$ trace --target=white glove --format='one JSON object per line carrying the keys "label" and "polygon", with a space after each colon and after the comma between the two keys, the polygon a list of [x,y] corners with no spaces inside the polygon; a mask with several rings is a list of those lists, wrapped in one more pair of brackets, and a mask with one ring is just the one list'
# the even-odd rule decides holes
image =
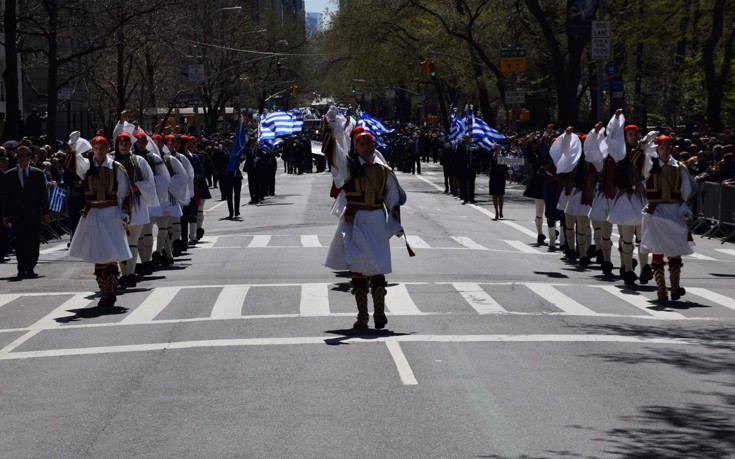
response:
{"label": "white glove", "polygon": [[127,225],[128,224],[130,223],[130,216],[126,213],[122,212],[124,213],[121,213],[120,217],[123,223]]}

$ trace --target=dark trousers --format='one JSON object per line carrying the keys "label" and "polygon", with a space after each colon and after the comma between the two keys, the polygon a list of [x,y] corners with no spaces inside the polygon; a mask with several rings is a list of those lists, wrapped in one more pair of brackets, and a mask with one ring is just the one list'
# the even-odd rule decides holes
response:
{"label": "dark trousers", "polygon": [[240,197],[242,185],[242,179],[225,175],[221,177],[220,181],[223,191],[223,195],[227,201],[228,208],[230,216],[239,215],[240,201]]}
{"label": "dark trousers", "polygon": [[40,220],[38,224],[14,224],[13,229],[15,240],[15,249],[18,266],[17,268],[19,273],[33,270],[38,262],[40,245],[41,227]]}
{"label": "dark trousers", "polygon": [[10,245],[9,241],[8,228],[1,224],[0,225],[0,263],[2,260],[10,251]]}
{"label": "dark trousers", "polygon": [[257,171],[253,172],[247,172],[248,180],[248,187],[251,200],[250,203],[257,203],[261,201],[264,197],[262,180],[260,179],[260,175]]}

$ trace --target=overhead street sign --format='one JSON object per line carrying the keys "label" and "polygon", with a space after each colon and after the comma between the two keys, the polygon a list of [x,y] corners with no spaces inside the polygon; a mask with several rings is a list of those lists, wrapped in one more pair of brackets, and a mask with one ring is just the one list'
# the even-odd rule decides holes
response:
{"label": "overhead street sign", "polygon": [[500,52],[500,57],[503,58],[526,57],[526,49],[501,49]]}
{"label": "overhead street sign", "polygon": [[527,57],[514,57],[512,58],[500,58],[500,70],[502,74],[522,73],[527,71]]}
{"label": "overhead street sign", "polygon": [[522,73],[527,71],[527,64],[526,49],[500,49],[500,70],[502,74]]}

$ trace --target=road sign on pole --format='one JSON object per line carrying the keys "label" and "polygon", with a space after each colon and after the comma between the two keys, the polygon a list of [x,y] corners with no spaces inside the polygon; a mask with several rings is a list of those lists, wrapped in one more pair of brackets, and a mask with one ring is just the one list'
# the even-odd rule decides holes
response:
{"label": "road sign on pole", "polygon": [[505,96],[505,104],[521,104],[525,103],[525,91],[515,90],[513,91],[506,91]]}
{"label": "road sign on pole", "polygon": [[502,74],[522,73],[527,71],[527,64],[526,49],[501,49],[500,56],[500,70]]}
{"label": "road sign on pole", "polygon": [[591,58],[594,60],[609,60],[611,57],[611,28],[610,21],[592,21],[591,44]]}

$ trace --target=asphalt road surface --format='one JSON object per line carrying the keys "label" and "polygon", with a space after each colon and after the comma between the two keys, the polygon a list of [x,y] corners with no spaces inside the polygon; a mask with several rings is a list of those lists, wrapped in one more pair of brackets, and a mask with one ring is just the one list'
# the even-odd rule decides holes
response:
{"label": "asphalt road surface", "polygon": [[420,175],[397,174],[409,197],[401,216],[416,257],[409,257],[403,240],[393,240],[393,273],[388,276],[388,330],[355,333],[350,330],[356,311],[345,274],[321,266],[338,220],[330,215],[329,174],[284,175],[279,169],[275,196],[256,206],[243,205],[241,222],[225,220],[227,206],[216,198],[206,203],[205,237],[169,269],[160,270],[118,296],[118,308],[111,314],[99,314],[91,265],[66,257],[66,239],[44,245],[37,279],[16,281],[14,263],[0,265],[0,452],[2,458],[163,457],[212,458],[549,458],[572,457],[599,458],[733,458],[735,449],[735,246],[695,235],[697,256],[686,257],[681,279],[688,292],[680,301],[657,305],[654,284],[627,289],[618,278],[605,278],[595,263],[586,268],[568,264],[536,242],[532,202],[522,197],[520,185],[508,184],[504,220],[494,222],[486,177],[478,176],[478,205],[465,205],[445,194],[440,166],[429,163]]}

